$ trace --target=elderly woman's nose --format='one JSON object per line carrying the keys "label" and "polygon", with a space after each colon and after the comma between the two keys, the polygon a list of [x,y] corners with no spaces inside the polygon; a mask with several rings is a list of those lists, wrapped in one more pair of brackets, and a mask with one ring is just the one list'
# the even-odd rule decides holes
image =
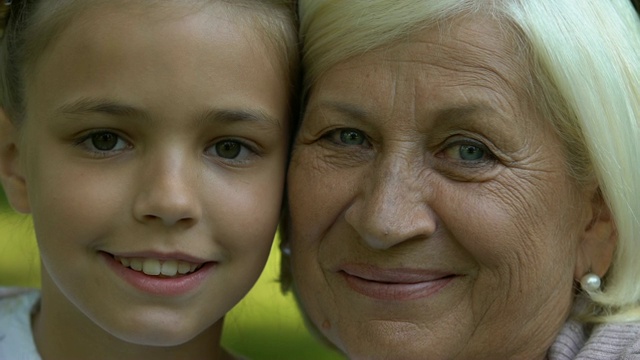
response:
{"label": "elderly woman's nose", "polygon": [[373,174],[364,179],[357,197],[347,210],[345,216],[347,221],[359,234],[363,242],[375,249],[387,249],[406,241],[412,240],[425,239],[431,236],[436,228],[436,216],[427,203],[430,192],[430,186],[427,179],[419,176],[416,168],[406,162],[395,159],[388,159],[374,168]]}

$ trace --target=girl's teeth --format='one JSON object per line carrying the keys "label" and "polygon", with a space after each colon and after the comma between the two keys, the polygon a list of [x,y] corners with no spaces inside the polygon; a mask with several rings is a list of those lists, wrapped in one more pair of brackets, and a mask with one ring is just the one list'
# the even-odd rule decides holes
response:
{"label": "girl's teeth", "polygon": [[173,260],[169,260],[162,263],[160,274],[167,276],[174,276],[177,274],[178,270],[178,266],[177,261]]}
{"label": "girl's teeth", "polygon": [[143,266],[142,263],[142,259],[135,258],[130,260],[130,265],[131,269],[138,271],[142,271]]}
{"label": "girl's teeth", "polygon": [[161,265],[159,260],[155,259],[145,259],[142,263],[142,272],[148,275],[159,275],[161,272]]}
{"label": "girl's teeth", "polygon": [[177,269],[178,273],[182,274],[186,274],[192,271],[191,269],[191,265],[188,263],[180,261],[179,263],[178,261]]}
{"label": "girl's teeth", "polygon": [[133,258],[116,258],[123,266],[128,267],[136,271],[141,271],[147,275],[155,276],[160,275],[169,277],[173,277],[179,274],[184,275],[193,272],[199,268],[200,264],[194,264],[182,261],[172,260],[161,261],[157,259]]}

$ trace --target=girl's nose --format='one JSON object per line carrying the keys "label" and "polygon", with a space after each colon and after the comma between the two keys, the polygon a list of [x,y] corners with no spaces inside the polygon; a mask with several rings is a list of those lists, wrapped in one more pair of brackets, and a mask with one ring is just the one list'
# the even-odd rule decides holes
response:
{"label": "girl's nose", "polygon": [[145,164],[143,173],[138,180],[138,190],[134,204],[134,217],[141,222],[157,222],[167,226],[183,225],[189,227],[198,222],[202,214],[200,200],[197,195],[198,183],[197,185],[198,171],[185,156],[174,155],[155,161],[150,161]]}

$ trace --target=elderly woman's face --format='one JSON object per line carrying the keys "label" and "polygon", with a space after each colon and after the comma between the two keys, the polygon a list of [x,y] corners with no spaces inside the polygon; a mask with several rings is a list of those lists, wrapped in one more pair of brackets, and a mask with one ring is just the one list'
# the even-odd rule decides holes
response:
{"label": "elderly woman's face", "polygon": [[580,256],[581,231],[589,227],[591,197],[574,186],[567,172],[562,144],[547,120],[538,115],[528,91],[527,64],[491,21],[467,21],[443,31],[427,30],[410,41],[353,58],[330,69],[313,88],[295,146],[289,177],[290,227],[294,281],[305,311],[323,334],[353,358],[455,359],[542,358],[565,320],[572,305],[574,271]]}

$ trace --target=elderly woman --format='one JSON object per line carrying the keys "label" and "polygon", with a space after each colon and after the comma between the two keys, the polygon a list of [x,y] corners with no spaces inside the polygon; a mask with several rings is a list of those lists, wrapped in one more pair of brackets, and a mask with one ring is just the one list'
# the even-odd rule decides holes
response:
{"label": "elderly woman", "polygon": [[352,359],[640,359],[640,60],[640,21],[629,0],[377,0],[360,1],[304,0],[300,2],[306,89],[304,115],[297,133],[290,169],[285,241],[285,276],[290,269],[296,293],[307,316],[322,335]]}

